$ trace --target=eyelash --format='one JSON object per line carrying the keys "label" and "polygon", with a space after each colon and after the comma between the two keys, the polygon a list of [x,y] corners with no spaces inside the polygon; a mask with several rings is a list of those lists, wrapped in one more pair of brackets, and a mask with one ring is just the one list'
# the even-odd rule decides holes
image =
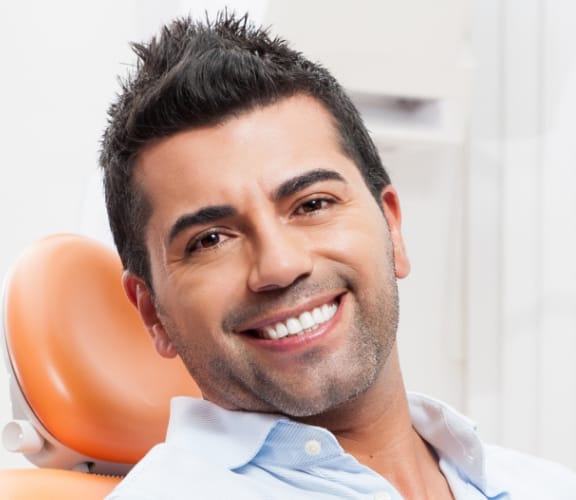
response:
{"label": "eyelash", "polygon": [[[299,204],[294,213],[297,215],[311,216],[320,211],[325,210],[336,203],[336,200],[330,197],[315,197],[306,200]],[[312,203],[318,203],[322,205],[317,208],[308,211],[304,210],[305,206]],[[302,210],[303,211],[302,215],[297,213]]]}
{"label": "eyelash", "polygon": [[[225,232],[219,229],[211,229],[198,235],[189,242],[185,249],[185,253],[189,255],[197,252],[208,251],[219,247],[224,242],[220,239],[223,237],[225,242],[228,238]],[[295,215],[312,216],[321,211],[325,210],[336,203],[336,200],[330,197],[314,197],[301,202],[297,207],[294,212]],[[219,241],[207,247],[198,247],[202,241],[211,236],[217,236]],[[313,203],[318,203],[320,206],[307,211],[304,207]],[[302,211],[302,213],[297,212]]]}
{"label": "eyelash", "polygon": [[[211,250],[220,246],[224,242],[220,240],[222,236],[226,237],[226,235],[223,231],[216,229],[212,229],[200,234],[191,240],[187,245],[185,250],[186,254],[191,254],[197,252],[206,251]],[[218,236],[219,241],[214,244],[207,247],[201,248],[197,248],[201,243],[202,241],[211,236]]]}

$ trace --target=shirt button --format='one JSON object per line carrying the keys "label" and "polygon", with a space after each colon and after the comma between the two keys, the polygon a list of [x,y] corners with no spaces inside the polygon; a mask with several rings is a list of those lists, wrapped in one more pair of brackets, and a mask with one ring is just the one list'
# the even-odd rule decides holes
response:
{"label": "shirt button", "polygon": [[308,441],[304,444],[304,449],[307,455],[314,456],[320,454],[321,450],[322,447],[320,442],[316,439],[312,439]]}
{"label": "shirt button", "polygon": [[379,491],[381,492],[377,492],[374,496],[374,500],[392,500],[392,498],[391,494],[386,491]]}

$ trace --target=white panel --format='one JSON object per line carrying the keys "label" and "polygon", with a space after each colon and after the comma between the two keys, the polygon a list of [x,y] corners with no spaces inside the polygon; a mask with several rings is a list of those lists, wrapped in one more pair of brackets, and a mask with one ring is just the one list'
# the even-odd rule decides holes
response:
{"label": "white panel", "polygon": [[293,0],[289,2],[281,0],[270,0],[266,20],[275,26],[275,31],[292,42],[297,48],[313,60],[318,60],[334,73],[344,86],[355,91],[393,95],[424,97],[440,97],[462,89],[462,73],[459,66],[465,56],[463,46],[464,27],[463,22],[465,2],[461,0],[402,0],[358,0],[354,2],[337,2],[330,0]]}
{"label": "white panel", "polygon": [[540,372],[539,350],[541,275],[541,206],[539,192],[541,172],[540,136],[541,128],[541,0],[507,0],[505,14],[505,38],[503,61],[505,66],[504,91],[504,108],[503,201],[502,224],[503,231],[502,302],[503,341],[502,350],[502,399],[503,417],[502,442],[509,447],[537,453],[538,423],[538,396],[537,389]]}
{"label": "white panel", "polygon": [[576,2],[564,1],[546,2],[545,28],[546,40],[545,46],[544,124],[546,133],[543,137],[543,157],[544,167],[542,179],[542,264],[543,268],[542,289],[542,317],[540,401],[539,414],[542,427],[540,434],[540,446],[542,454],[576,467],[576,362],[576,241],[576,144],[574,137],[576,126],[576,55],[573,49],[576,45],[576,32],[573,27],[576,16]]}
{"label": "white panel", "polygon": [[572,20],[576,18],[576,3],[562,0],[551,2],[540,0],[474,0],[472,18],[472,46],[479,65],[472,117],[470,159],[468,251],[468,412],[479,421],[482,434],[499,443],[576,466],[576,366],[573,361],[576,351],[576,210],[576,147],[573,139],[576,110],[576,33]]}
{"label": "white panel", "polygon": [[268,0],[173,0],[179,4],[179,13],[183,15],[190,14],[194,17],[202,19],[207,15],[211,19],[215,18],[217,14],[225,9],[236,12],[237,14],[242,15],[247,12],[250,14],[250,19],[257,24],[261,24],[268,2]]}
{"label": "white panel", "polygon": [[463,407],[464,374],[463,369],[463,273],[463,197],[464,171],[462,167],[464,153],[462,146],[416,145],[404,145],[395,149],[382,151],[383,160],[399,193],[403,216],[402,230],[412,267],[411,274],[399,283],[400,305],[399,346],[406,386],[411,390],[428,393],[442,399],[459,408]]}
{"label": "white panel", "polygon": [[470,140],[469,144],[466,216],[466,320],[465,324],[466,346],[466,400],[465,411],[478,422],[480,431],[486,439],[496,442],[500,441],[501,417],[501,325],[500,321],[501,303],[501,241],[502,229],[499,223],[502,211],[501,190],[502,166],[502,131],[503,125],[501,104],[503,97],[502,86],[503,70],[500,59],[503,43],[502,0],[477,0],[472,2],[470,22],[471,49],[477,65],[473,87],[471,109]]}

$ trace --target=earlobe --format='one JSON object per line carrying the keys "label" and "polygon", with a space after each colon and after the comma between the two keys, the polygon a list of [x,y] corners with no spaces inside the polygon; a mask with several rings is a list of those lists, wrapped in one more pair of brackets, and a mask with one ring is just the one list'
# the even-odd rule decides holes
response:
{"label": "earlobe", "polygon": [[177,356],[177,352],[172,342],[166,333],[162,323],[156,322],[152,327],[151,335],[153,339],[154,344],[157,351],[161,356],[168,358],[172,358]]}
{"label": "earlobe", "polygon": [[125,271],[122,277],[122,283],[126,294],[131,303],[137,308],[144,323],[153,341],[155,348],[162,357],[170,358],[177,356],[176,350],[167,334],[161,321],[158,316],[158,312],[151,293],[143,280],[129,272]]}
{"label": "earlobe", "polygon": [[394,253],[395,268],[396,276],[400,279],[406,277],[410,271],[410,263],[406,251],[401,230],[401,211],[398,196],[396,191],[390,184],[383,189],[381,196],[382,207],[387,221]]}

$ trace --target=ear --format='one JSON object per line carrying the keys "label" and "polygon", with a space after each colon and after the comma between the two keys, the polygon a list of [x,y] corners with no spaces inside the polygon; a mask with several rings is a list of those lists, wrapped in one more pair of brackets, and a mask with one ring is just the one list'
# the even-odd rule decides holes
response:
{"label": "ear", "polygon": [[405,247],[401,231],[401,211],[398,196],[396,191],[390,184],[383,189],[381,196],[381,200],[383,209],[389,228],[391,240],[393,247],[396,275],[399,279],[407,276],[410,271],[410,263],[406,253]]}
{"label": "ear", "polygon": [[157,309],[153,297],[144,281],[140,278],[129,272],[125,271],[122,277],[122,284],[126,294],[131,303],[137,308],[144,323],[148,331],[152,338],[155,348],[161,356],[168,358],[174,358],[177,354],[176,350],[167,334],[161,321],[158,316]]}

